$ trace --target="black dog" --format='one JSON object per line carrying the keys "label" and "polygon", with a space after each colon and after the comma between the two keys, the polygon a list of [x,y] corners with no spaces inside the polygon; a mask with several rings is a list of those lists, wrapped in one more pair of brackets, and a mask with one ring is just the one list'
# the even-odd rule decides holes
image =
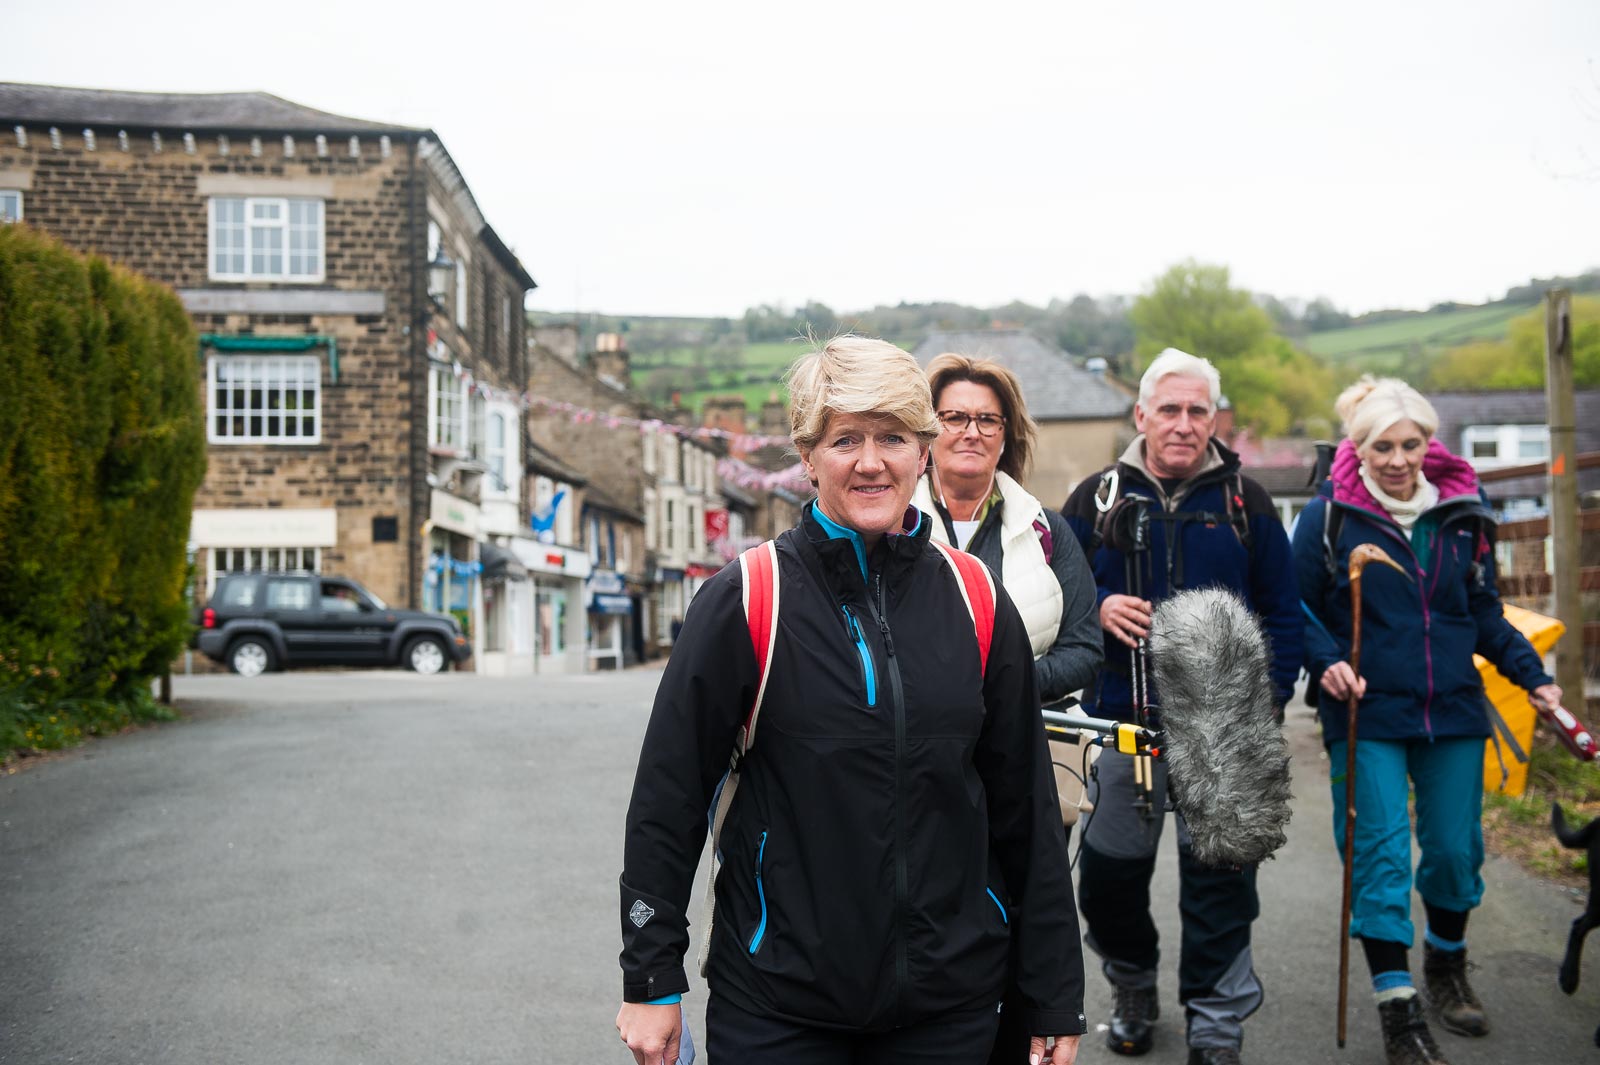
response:
{"label": "black dog", "polygon": [[[1569,995],[1575,992],[1579,983],[1581,953],[1585,937],[1592,928],[1600,927],[1600,817],[1595,818],[1578,830],[1568,830],[1560,804],[1552,804],[1552,826],[1555,834],[1564,846],[1574,849],[1586,849],[1588,858],[1587,866],[1590,883],[1590,891],[1585,912],[1573,921],[1564,958],[1559,970],[1558,981],[1560,988]],[[1600,1029],[1596,1029],[1595,1044],[1600,1047]]]}

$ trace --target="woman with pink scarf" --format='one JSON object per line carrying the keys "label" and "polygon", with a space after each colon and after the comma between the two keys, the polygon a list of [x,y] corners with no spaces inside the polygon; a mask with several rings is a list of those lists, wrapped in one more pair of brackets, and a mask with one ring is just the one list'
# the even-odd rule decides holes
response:
{"label": "woman with pink scarf", "polygon": [[[1429,402],[1404,381],[1365,377],[1345,391],[1336,403],[1346,431],[1326,483],[1298,521],[1293,545],[1306,623],[1306,664],[1319,691],[1324,740],[1329,750],[1336,844],[1344,851],[1346,700],[1352,692],[1359,698],[1351,935],[1360,940],[1368,962],[1390,1065],[1438,1065],[1445,1060],[1431,1034],[1410,975],[1407,953],[1412,944],[1410,844],[1413,828],[1421,854],[1414,882],[1426,909],[1423,974],[1433,1015],[1446,1030],[1475,1038],[1489,1033],[1488,1019],[1466,976],[1466,925],[1483,892],[1481,814],[1483,743],[1491,734],[1490,711],[1472,655],[1481,654],[1540,701],[1559,706],[1562,695],[1529,642],[1504,619],[1496,588],[1491,536],[1494,523],[1471,466],[1434,437],[1439,418]],[[1370,566],[1363,575],[1361,676],[1348,663],[1352,625],[1347,557],[1361,543],[1376,543],[1406,571]],[[1415,793],[1416,824],[1409,818],[1408,783]]]}

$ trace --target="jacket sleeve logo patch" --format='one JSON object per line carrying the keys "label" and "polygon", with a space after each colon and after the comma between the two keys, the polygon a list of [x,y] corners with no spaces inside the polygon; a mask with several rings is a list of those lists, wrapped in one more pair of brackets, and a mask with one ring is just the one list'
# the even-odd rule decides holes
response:
{"label": "jacket sleeve logo patch", "polygon": [[629,918],[636,927],[641,928],[655,915],[655,911],[640,900],[635,900],[629,912]]}

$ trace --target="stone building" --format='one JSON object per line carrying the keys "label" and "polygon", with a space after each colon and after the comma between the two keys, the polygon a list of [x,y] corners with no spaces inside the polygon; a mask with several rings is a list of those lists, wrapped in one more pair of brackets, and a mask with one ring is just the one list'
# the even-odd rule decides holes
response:
{"label": "stone building", "polygon": [[388,602],[455,610],[476,637],[507,618],[486,619],[479,575],[484,543],[512,544],[529,525],[522,401],[528,387],[523,302],[535,282],[483,215],[450,155],[432,131],[328,114],[263,93],[184,95],[0,84],[0,206],[74,247],[103,255],[175,288],[200,332],[195,384],[203,391],[209,446],[208,473],[196,499],[191,533],[202,590],[221,572],[240,568],[307,568],[354,576]]}
{"label": "stone building", "polygon": [[588,593],[590,656],[599,664],[625,663],[667,651],[675,638],[675,627],[701,584],[725,563],[713,544],[729,520],[716,466],[727,450],[722,438],[697,432],[686,411],[658,413],[632,388],[627,348],[618,334],[601,334],[591,350],[580,355],[574,330],[552,326],[541,330],[529,348],[530,392],[536,397],[529,421],[530,434],[539,445],[557,450],[586,476],[585,535],[595,567]]}

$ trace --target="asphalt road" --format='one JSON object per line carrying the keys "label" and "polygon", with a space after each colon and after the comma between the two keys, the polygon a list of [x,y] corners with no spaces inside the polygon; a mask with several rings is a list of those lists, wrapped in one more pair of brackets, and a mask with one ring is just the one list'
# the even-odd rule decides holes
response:
{"label": "asphalt road", "polygon": [[[630,1061],[612,1029],[619,994],[616,890],[622,821],[643,724],[659,672],[511,680],[367,672],[175,678],[184,720],[103,740],[0,779],[0,1063],[115,1065],[310,1065]],[[1382,1052],[1359,951],[1354,958],[1350,1045],[1335,1050],[1334,1016],[1339,870],[1330,835],[1326,771],[1310,720],[1301,711],[1288,725],[1296,750],[1296,811],[1289,845],[1260,874],[1264,913],[1256,926],[1256,962],[1269,998],[1247,1027],[1246,1062],[1382,1062]],[[1455,1064],[1600,1061],[1600,946],[1588,981],[1572,999],[1555,989],[1555,967],[1580,900],[1492,859],[1487,900],[1471,923],[1475,983],[1491,1011],[1495,1034],[1476,1042],[1439,1034]],[[1183,1062],[1181,1013],[1176,1002],[1176,905],[1170,841],[1157,879],[1158,922],[1172,950],[1163,962],[1163,1017],[1151,1063]],[[1088,1009],[1092,1026],[1105,1020],[1110,997],[1091,960]],[[1091,1030],[1080,1061],[1116,1061]],[[698,1032],[705,997],[698,985],[687,1001]]]}

